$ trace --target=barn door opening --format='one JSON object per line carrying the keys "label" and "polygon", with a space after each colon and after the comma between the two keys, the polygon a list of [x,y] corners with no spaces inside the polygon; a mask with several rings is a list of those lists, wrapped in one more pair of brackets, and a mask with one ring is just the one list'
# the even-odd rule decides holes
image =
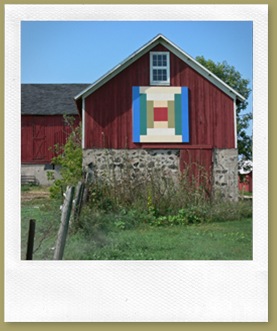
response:
{"label": "barn door opening", "polygon": [[46,155],[45,154],[45,126],[41,123],[35,123],[33,126],[33,156],[34,160],[44,160]]}

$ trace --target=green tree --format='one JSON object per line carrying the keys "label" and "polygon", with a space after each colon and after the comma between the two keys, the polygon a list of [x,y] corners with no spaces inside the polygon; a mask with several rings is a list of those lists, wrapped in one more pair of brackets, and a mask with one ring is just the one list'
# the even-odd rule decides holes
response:
{"label": "green tree", "polygon": [[[53,148],[55,155],[52,159],[52,164],[60,166],[60,171],[61,179],[55,179],[53,184],[50,189],[51,196],[56,197],[61,194],[62,195],[68,185],[76,185],[82,178],[83,173],[82,164],[82,158],[81,135],[81,124],[74,126],[75,118],[64,115],[65,126],[69,127],[69,133],[65,145],[61,145],[57,144]],[[54,179],[50,172],[48,178],[50,179]]]}
{"label": "green tree", "polygon": [[252,113],[244,113],[244,111],[247,107],[248,103],[247,100],[250,94],[251,90],[249,87],[249,80],[242,77],[240,73],[236,70],[234,66],[229,65],[226,61],[216,63],[211,60],[207,60],[202,56],[197,56],[196,60],[219,78],[243,96],[246,100],[237,104],[237,108],[236,112],[237,118],[237,129],[238,151],[239,155],[243,158],[252,160],[252,134],[250,137],[245,130],[249,127],[249,123],[252,118]]}

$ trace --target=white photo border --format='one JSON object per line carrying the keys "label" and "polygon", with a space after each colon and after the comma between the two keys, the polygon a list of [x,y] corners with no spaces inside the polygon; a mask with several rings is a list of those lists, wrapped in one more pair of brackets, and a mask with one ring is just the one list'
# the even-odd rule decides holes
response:
{"label": "white photo border", "polygon": [[[267,189],[268,171],[268,70],[268,5],[5,5],[5,253],[5,322],[266,322],[268,318],[268,291],[267,287],[268,269],[268,193]],[[65,21],[72,20],[129,20],[172,21],[179,20],[202,21],[253,21],[253,111],[254,153],[253,261],[58,261],[20,261],[20,168],[21,164],[20,139],[21,122],[20,115],[20,25],[22,20],[26,21],[47,20]]]}

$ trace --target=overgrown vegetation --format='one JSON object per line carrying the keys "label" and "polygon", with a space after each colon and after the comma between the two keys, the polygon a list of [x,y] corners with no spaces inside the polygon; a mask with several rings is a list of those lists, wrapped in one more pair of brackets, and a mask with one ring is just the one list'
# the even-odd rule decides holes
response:
{"label": "overgrown vegetation", "polygon": [[[196,260],[209,259],[235,260],[252,258],[252,208],[251,201],[240,201],[236,202],[224,201],[218,197],[207,195],[207,188],[209,181],[203,171],[194,177],[188,172],[180,177],[179,181],[157,170],[141,173],[134,176],[129,167],[121,169],[122,180],[114,176],[106,180],[94,173],[93,180],[89,185],[89,199],[83,207],[80,218],[76,222],[71,220],[65,251],[64,259],[83,260],[110,260],[117,259],[136,260],[169,259],[181,260],[192,259]],[[30,202],[22,203],[22,258],[25,258],[28,223],[29,218],[37,219],[34,259],[52,259],[61,215],[59,206],[61,201],[52,195],[51,199],[37,199]]]}
{"label": "overgrown vegetation", "polygon": [[36,198],[31,200],[23,201],[21,205],[21,258],[25,260],[26,259],[27,237],[28,239],[29,219],[35,219],[36,221],[35,246],[34,244],[34,259],[40,260],[44,260],[53,259],[54,250],[55,242],[57,234],[59,228],[60,216],[60,201],[47,198]]}
{"label": "overgrown vegetation", "polygon": [[129,173],[130,177],[127,181],[127,175],[121,173],[125,179],[106,182],[96,177],[89,187],[89,199],[84,209],[79,222],[76,226],[85,229],[107,223],[106,216],[110,217],[113,215],[114,224],[121,229],[128,229],[133,228],[142,224],[147,224],[157,227],[166,226],[198,224],[216,222],[240,220],[251,217],[252,213],[251,203],[224,201],[219,197],[207,195],[209,182],[206,177],[200,178],[195,177],[188,171],[182,175],[177,184],[175,179],[155,170],[152,172],[137,174],[135,178],[132,173]]}
{"label": "overgrown vegetation", "polygon": [[[143,213],[133,209],[113,211],[107,211],[99,209],[92,211],[87,205],[82,212],[82,227],[77,229],[72,222],[66,244],[64,259],[69,260],[158,260],[241,260],[252,259],[252,222],[251,217],[243,218],[243,215],[249,215],[251,206],[248,200],[238,204],[222,204],[218,210],[214,209],[213,213],[218,221],[212,220],[208,223],[204,221],[200,223],[196,222],[189,225],[176,223],[171,225],[152,223],[155,219],[146,209]],[[59,200],[42,198],[22,203],[22,220],[21,224],[22,246],[22,259],[26,259],[26,253],[29,218],[36,218],[36,231],[34,253],[33,260],[46,260],[53,259],[54,250],[60,219]],[[235,215],[239,216],[239,219],[235,219]]]}
{"label": "overgrown vegetation", "polygon": [[237,221],[252,217],[252,209],[251,202],[239,201],[237,202],[225,201],[218,197],[212,197],[207,195],[207,187],[204,185],[199,185],[199,179],[187,178],[183,175],[178,183],[172,178],[163,176],[155,171],[154,177],[149,174],[141,174],[129,181],[117,181],[115,186],[110,183],[94,181],[90,186],[90,190],[89,199],[82,213],[80,220],[75,226],[76,232],[80,229],[85,233],[95,233],[99,230],[104,231],[112,224],[112,226],[122,230],[127,230],[134,229],[141,226],[148,225],[152,227],[163,227],[184,226],[210,223],[214,222]]}
{"label": "overgrown vegetation", "polygon": [[54,173],[48,170],[48,180],[54,180],[53,184],[50,189],[51,197],[55,198],[62,197],[68,185],[76,185],[82,178],[83,171],[82,168],[82,159],[81,136],[81,123],[77,127],[75,124],[75,119],[76,118],[64,115],[65,126],[68,127],[68,134],[65,145],[56,144],[52,149],[56,156],[52,159],[52,163],[56,166],[60,166],[60,172],[61,178],[58,179],[54,178]]}

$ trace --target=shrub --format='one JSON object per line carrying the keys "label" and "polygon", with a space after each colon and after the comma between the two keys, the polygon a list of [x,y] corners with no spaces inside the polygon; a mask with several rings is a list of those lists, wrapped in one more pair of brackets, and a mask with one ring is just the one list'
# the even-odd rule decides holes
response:
{"label": "shrub", "polygon": [[61,179],[55,179],[52,172],[48,172],[48,180],[54,180],[54,182],[50,188],[50,196],[53,198],[61,197],[65,190],[68,185],[76,185],[82,178],[83,173],[82,164],[82,158],[81,135],[81,123],[77,127],[74,125],[75,117],[69,117],[65,115],[64,119],[66,126],[68,126],[70,131],[67,138],[65,145],[61,145],[57,144],[52,149],[56,155],[52,159],[52,163],[61,167],[60,173],[61,175]]}

